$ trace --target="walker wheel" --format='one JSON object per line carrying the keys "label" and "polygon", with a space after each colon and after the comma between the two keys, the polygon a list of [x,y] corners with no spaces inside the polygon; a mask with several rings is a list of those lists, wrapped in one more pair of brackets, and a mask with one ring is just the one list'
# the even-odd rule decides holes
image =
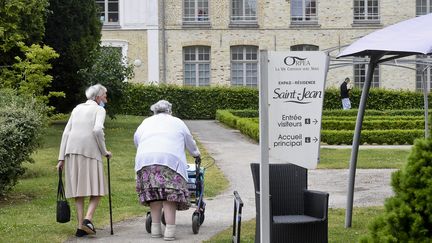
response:
{"label": "walker wheel", "polygon": [[200,216],[200,225],[203,224],[204,220],[205,220],[205,216],[204,213],[201,213]]}
{"label": "walker wheel", "polygon": [[199,215],[195,215],[197,214],[193,215],[192,220],[192,229],[194,234],[198,234],[200,225],[199,220],[200,222]]}
{"label": "walker wheel", "polygon": [[151,212],[148,212],[146,217],[145,226],[147,232],[150,233],[151,233],[151,229],[152,219],[150,213]]}

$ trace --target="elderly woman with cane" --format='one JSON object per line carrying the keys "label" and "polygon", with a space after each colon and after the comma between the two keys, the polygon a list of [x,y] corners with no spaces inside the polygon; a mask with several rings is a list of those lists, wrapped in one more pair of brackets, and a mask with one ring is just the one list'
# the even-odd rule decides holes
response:
{"label": "elderly woman with cane", "polygon": [[[106,149],[104,133],[104,124],[106,113],[104,106],[107,102],[107,89],[99,83],[88,88],[85,93],[88,100],[84,103],[77,105],[73,110],[63,133],[60,148],[57,169],[60,170],[65,169],[65,182],[66,186],[65,191],[66,198],[75,198],[78,227],[75,236],[80,237],[90,234],[95,234],[96,230],[92,222],[93,215],[102,196],[107,193],[106,182],[103,171],[102,157],[112,158],[112,153]],[[85,197],[90,197],[89,205],[85,217],[84,214],[84,201]]]}
{"label": "elderly woman with cane", "polygon": [[[137,152],[135,162],[135,169],[137,177],[136,182],[136,188],[141,204],[150,206],[152,222],[151,227],[151,237],[158,238],[163,236],[166,241],[175,240],[175,235],[176,227],[175,222],[176,210],[186,210],[190,207],[189,194],[187,187],[187,164],[185,152],[185,147],[194,158],[199,157],[200,153],[195,141],[192,136],[189,130],[183,121],[171,115],[172,107],[171,103],[165,100],[161,100],[151,106],[154,115],[145,119],[137,129],[134,135],[134,142],[137,148]],[[163,207],[166,224],[165,232],[162,234],[161,223],[161,211]]]}

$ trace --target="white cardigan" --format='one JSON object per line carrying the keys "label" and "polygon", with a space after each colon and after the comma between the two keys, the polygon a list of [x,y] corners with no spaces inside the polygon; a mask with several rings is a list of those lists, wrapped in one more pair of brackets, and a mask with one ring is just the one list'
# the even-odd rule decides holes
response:
{"label": "white cardigan", "polygon": [[201,155],[195,141],[185,123],[180,119],[164,113],[161,113],[145,119],[137,129],[134,135],[134,143],[137,148],[137,152],[135,160],[135,172],[139,171],[143,166],[152,165],[164,165],[169,167],[178,173],[187,180],[187,164],[185,152],[185,147],[193,157]]}
{"label": "white cardigan", "polygon": [[58,160],[63,160],[67,154],[79,154],[84,156],[102,161],[102,156],[106,156],[108,152],[106,148],[104,134],[104,124],[106,113],[105,109],[92,100],[89,100],[85,103],[80,104],[74,108],[67,124],[64,130],[61,142],[59,156]]}

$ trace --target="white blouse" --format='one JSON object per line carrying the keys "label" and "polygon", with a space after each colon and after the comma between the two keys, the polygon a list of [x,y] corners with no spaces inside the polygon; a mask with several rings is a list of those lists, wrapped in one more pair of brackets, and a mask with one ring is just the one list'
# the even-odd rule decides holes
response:
{"label": "white blouse", "polygon": [[135,161],[135,172],[139,171],[142,167],[150,165],[164,165],[174,170],[187,180],[187,164],[185,152],[185,147],[193,157],[199,156],[200,153],[195,141],[185,123],[181,120],[168,114],[161,113],[145,119],[137,129],[134,135],[134,141],[137,151]]}

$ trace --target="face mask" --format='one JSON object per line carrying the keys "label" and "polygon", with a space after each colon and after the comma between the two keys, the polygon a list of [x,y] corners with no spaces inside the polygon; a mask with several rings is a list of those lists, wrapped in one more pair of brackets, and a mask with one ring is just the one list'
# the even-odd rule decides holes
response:
{"label": "face mask", "polygon": [[99,106],[104,107],[105,107],[105,103],[102,101],[100,101],[99,104]]}

